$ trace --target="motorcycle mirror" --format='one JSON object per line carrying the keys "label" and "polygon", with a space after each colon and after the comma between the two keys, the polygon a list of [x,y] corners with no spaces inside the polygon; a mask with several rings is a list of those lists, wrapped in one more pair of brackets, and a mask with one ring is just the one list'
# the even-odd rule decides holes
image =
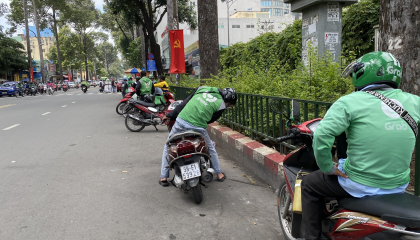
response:
{"label": "motorcycle mirror", "polygon": [[284,106],[281,100],[275,99],[271,99],[269,103],[270,108],[274,113],[281,114],[279,115],[285,114]]}
{"label": "motorcycle mirror", "polygon": [[292,115],[295,121],[300,122],[300,116],[301,118],[300,109],[300,103],[298,101],[294,100],[292,100]]}

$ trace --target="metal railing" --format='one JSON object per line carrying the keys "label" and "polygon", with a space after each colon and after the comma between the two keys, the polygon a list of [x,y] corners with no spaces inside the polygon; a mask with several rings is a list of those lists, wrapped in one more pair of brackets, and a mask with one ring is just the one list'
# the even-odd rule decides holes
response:
{"label": "metal railing", "polygon": [[[302,121],[307,121],[316,118],[323,117],[332,104],[332,103],[276,97],[251,94],[241,93],[237,94],[238,99],[236,105],[232,108],[226,110],[220,120],[223,124],[239,130],[253,139],[257,139],[261,141],[273,141],[277,138],[285,135],[287,120],[282,116],[272,111],[270,107],[270,100],[276,100],[280,101],[283,108],[284,114],[289,115],[291,108],[291,104],[292,100],[299,101],[301,108]],[[415,185],[415,195],[420,196],[420,139],[416,142]],[[176,87],[170,86],[172,93],[174,93],[177,100],[185,99],[195,89],[183,87]],[[284,142],[283,145],[294,150],[297,147]],[[280,148],[280,152],[284,153],[284,148]]]}

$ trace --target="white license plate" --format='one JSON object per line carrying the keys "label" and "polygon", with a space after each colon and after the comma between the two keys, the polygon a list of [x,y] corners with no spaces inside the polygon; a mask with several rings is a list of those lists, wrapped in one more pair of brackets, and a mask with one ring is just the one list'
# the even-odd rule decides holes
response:
{"label": "white license plate", "polygon": [[181,171],[182,177],[183,180],[187,180],[193,178],[201,176],[201,171],[198,163],[194,163],[192,164],[186,165],[181,167]]}

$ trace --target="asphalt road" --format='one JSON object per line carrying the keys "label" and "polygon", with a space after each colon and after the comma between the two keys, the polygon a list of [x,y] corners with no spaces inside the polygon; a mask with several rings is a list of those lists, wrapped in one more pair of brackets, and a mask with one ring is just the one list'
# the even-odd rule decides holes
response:
{"label": "asphalt road", "polygon": [[174,187],[163,188],[158,184],[163,146],[168,134],[165,126],[159,126],[159,131],[147,126],[141,133],[132,133],[126,129],[123,117],[116,114],[115,108],[122,94],[99,94],[98,88],[90,88],[86,95],[74,88],[64,94],[61,90],[52,96],[44,96],[18,98],[2,96],[0,100],[0,240],[32,240],[133,239],[283,239],[278,221],[275,191],[238,166],[221,153],[220,157],[221,166],[228,178],[224,183],[213,181],[207,189],[203,189],[204,201],[198,205],[194,203],[192,194],[185,194]]}

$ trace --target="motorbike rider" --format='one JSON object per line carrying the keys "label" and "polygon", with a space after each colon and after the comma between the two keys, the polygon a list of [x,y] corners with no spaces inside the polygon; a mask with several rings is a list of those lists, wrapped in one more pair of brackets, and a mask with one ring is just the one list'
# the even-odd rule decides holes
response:
{"label": "motorbike rider", "polygon": [[128,82],[126,78],[125,77],[122,83],[121,90],[122,96],[124,99],[127,90],[128,88]]}
{"label": "motorbike rider", "polygon": [[18,82],[17,88],[18,86],[19,90],[19,95],[23,97],[24,97],[24,93],[23,95],[24,91],[24,84],[21,83],[23,82]]}
{"label": "motorbike rider", "polygon": [[[340,98],[333,104],[319,125],[314,135],[313,147],[316,160],[320,169],[304,177],[301,184],[302,198],[302,214],[303,234],[305,239],[321,239],[321,222],[323,211],[324,197],[338,198],[353,197],[360,198],[366,196],[399,193],[404,193],[410,179],[410,163],[415,144],[416,138],[409,124],[394,111],[378,98],[364,91],[374,91],[383,95],[402,107],[408,112],[417,123],[419,119],[420,97],[398,90],[402,75],[401,65],[392,54],[385,52],[372,52],[361,57],[347,67],[343,74],[349,73],[353,80],[355,92]],[[347,138],[347,159],[339,159],[339,164],[333,164],[331,150],[335,137],[343,133],[345,131]]]}
{"label": "motorbike rider", "polygon": [[153,74],[149,74],[148,78],[153,82],[153,84],[157,83],[155,79],[154,80],[154,75]]}
{"label": "motorbike rider", "polygon": [[[226,175],[221,171],[217,153],[206,130],[207,125],[215,121],[220,118],[225,109],[235,105],[237,98],[235,89],[231,88],[224,88],[223,90],[213,87],[202,86],[197,89],[172,111],[165,116],[162,120],[170,119],[176,121],[169,135],[168,139],[174,134],[189,130],[193,130],[202,134],[208,147],[211,157],[210,159],[212,168],[214,169],[217,175],[217,180],[222,182],[226,179]],[[161,174],[159,184],[163,186],[168,186],[169,184],[167,180],[169,173],[168,163],[166,158],[167,154],[167,147],[165,143],[162,160]]]}
{"label": "motorbike rider", "polygon": [[155,82],[154,87],[158,87],[162,89],[163,93],[165,93],[169,92],[169,86],[165,80],[165,76],[163,75],[159,76],[160,83],[156,83]]}
{"label": "motorbike rider", "polygon": [[155,90],[155,88],[150,79],[146,77],[146,73],[145,71],[141,71],[140,76],[142,77],[138,83],[136,85],[136,93],[140,98],[141,101],[145,101],[144,96],[148,94],[154,94]]}
{"label": "motorbike rider", "polygon": [[83,80],[81,83],[81,87],[83,91],[83,87],[85,87],[87,91],[88,85],[86,81],[87,80]]}
{"label": "motorbike rider", "polygon": [[44,84],[41,82],[38,83],[38,88],[41,92],[42,94],[44,91],[43,87],[44,89]]}
{"label": "motorbike rider", "polygon": [[134,82],[133,77],[129,77],[127,84],[128,84],[126,91],[127,89],[128,91],[128,88],[132,86]]}

